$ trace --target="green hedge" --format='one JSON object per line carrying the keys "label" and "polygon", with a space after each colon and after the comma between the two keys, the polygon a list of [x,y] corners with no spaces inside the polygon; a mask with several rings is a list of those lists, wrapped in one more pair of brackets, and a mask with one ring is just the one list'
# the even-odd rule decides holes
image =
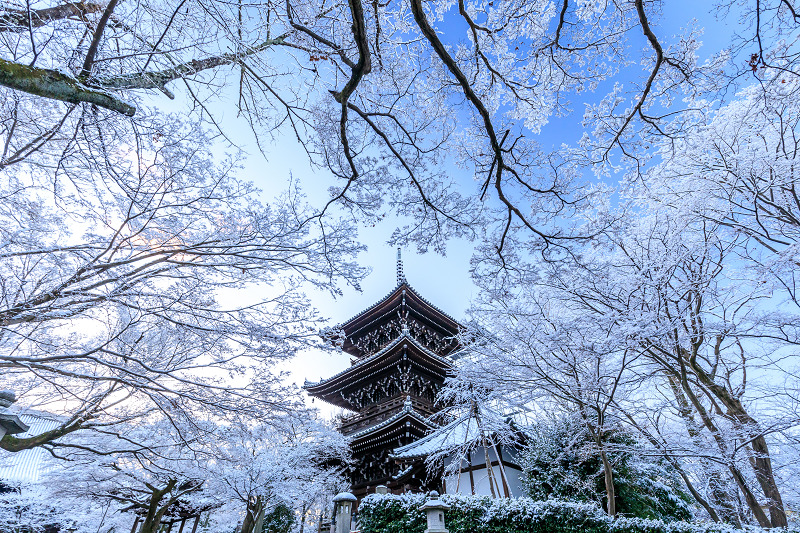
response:
{"label": "green hedge", "polygon": [[[595,504],[552,500],[538,501],[527,498],[497,499],[477,496],[444,495],[440,498],[452,507],[445,514],[446,526],[450,533],[744,533],[761,533],[760,528],[749,528],[742,530],[721,524],[711,523],[672,522],[622,517],[612,520]],[[358,524],[362,533],[424,533],[426,526],[426,516],[419,508],[429,499],[424,494],[406,494],[402,495],[368,495],[359,506]]]}

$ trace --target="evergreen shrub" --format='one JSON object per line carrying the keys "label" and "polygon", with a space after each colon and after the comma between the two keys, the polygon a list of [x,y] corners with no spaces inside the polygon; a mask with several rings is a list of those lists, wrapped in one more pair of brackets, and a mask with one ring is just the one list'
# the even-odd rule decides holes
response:
{"label": "evergreen shrub", "polygon": [[263,524],[262,533],[288,533],[291,531],[295,521],[295,516],[293,511],[287,504],[280,503],[270,512],[265,514]]}
{"label": "evergreen shrub", "polygon": [[[551,422],[538,423],[527,430],[527,444],[519,458],[524,474],[522,480],[526,495],[536,500],[553,500],[581,502],[596,502],[604,507],[607,499],[603,463],[594,440],[579,417],[571,416]],[[634,436],[619,429],[604,432],[603,439],[612,468],[617,513],[625,516],[668,521],[684,521],[692,519],[692,498],[685,490],[677,471],[665,459],[638,452],[641,447]]]}
{"label": "evergreen shrub", "polygon": [[[528,498],[499,499],[482,496],[444,495],[440,498],[451,507],[445,514],[445,524],[450,533],[762,533],[760,528],[738,529],[724,524],[677,521],[668,522],[660,520],[622,517],[612,520],[596,503],[582,503],[554,500],[539,501]],[[426,515],[420,508],[429,498],[423,494],[387,495],[372,494],[363,499],[358,508],[359,530],[363,533],[424,533],[426,526]],[[796,528],[789,533],[800,533]]]}

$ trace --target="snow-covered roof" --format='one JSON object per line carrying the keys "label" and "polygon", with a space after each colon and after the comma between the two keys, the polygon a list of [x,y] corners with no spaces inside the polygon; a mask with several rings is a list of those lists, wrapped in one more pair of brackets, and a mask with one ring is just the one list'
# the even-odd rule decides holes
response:
{"label": "snow-covered roof", "polygon": [[[37,482],[42,474],[47,471],[46,460],[50,453],[38,446],[37,448],[15,452],[8,452],[0,451],[0,482],[10,483],[30,483]],[[14,435],[18,438],[25,438],[37,435],[58,428],[63,421],[59,416],[48,413],[33,411],[18,414],[19,418],[29,427],[28,431]]]}
{"label": "snow-covered roof", "polygon": [[384,420],[379,423],[352,434],[347,437],[349,441],[353,441],[389,425],[405,417],[413,418],[423,424],[430,426],[432,425],[427,419],[425,415],[413,409],[410,398],[407,398],[402,409],[390,417]]}
{"label": "snow-covered roof", "polygon": [[368,365],[391,350],[403,341],[408,341],[423,353],[447,367],[452,366],[448,358],[441,356],[430,350],[418,341],[407,331],[403,331],[398,337],[391,341],[377,352],[369,356],[356,361],[353,365],[328,378],[318,382],[313,382],[305,380],[303,387],[308,388],[315,387],[324,383],[329,382],[339,377],[359,369],[364,366]]}
{"label": "snow-covered roof", "polygon": [[412,443],[395,449],[391,456],[396,459],[412,459],[427,456],[438,451],[454,449],[476,441],[480,436],[477,423],[473,418],[465,416],[437,429],[430,434]]}
{"label": "snow-covered roof", "polygon": [[361,317],[368,314],[388,301],[397,294],[399,290],[405,289],[411,293],[422,302],[438,313],[446,319],[457,325],[460,323],[447,313],[420,295],[407,281],[404,276],[393,289],[384,297],[369,307],[345,321],[339,324],[336,329],[343,329]]}

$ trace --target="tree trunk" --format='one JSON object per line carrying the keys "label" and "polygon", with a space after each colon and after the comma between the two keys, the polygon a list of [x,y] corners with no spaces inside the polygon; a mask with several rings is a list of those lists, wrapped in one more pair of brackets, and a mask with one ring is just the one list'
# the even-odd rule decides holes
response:
{"label": "tree trunk", "polygon": [[602,445],[598,431],[598,436],[596,437],[596,441],[599,447],[604,470],[604,478],[607,502],[607,514],[613,518],[616,514],[615,489],[614,484],[612,466]]}
{"label": "tree trunk", "polygon": [[472,408],[473,412],[476,419],[476,423],[480,432],[481,444],[484,450],[485,461],[489,483],[491,496],[494,498],[500,496],[499,488],[497,485],[491,464],[487,442],[481,422],[480,416],[477,408],[477,404],[473,401]]}
{"label": "tree trunk", "polygon": [[614,483],[612,466],[605,451],[603,440],[602,429],[604,422],[604,415],[602,410],[597,410],[597,424],[594,423],[586,412],[586,406],[579,403],[579,411],[586,427],[594,441],[600,453],[604,471],[604,481],[606,493],[607,505],[607,514],[613,518],[616,514],[615,488]]}
{"label": "tree trunk", "polygon": [[756,420],[749,415],[740,400],[734,396],[724,387],[716,383],[698,364],[694,355],[688,359],[688,364],[700,383],[719,400],[727,409],[727,415],[737,422],[738,426],[751,440],[751,444],[754,455],[752,465],[763,493],[767,499],[767,506],[770,512],[770,527],[787,527],[788,523],[780,492],[774,477],[768,445]]}
{"label": "tree trunk", "polygon": [[254,501],[248,503],[245,517],[241,529],[241,533],[259,533],[261,532],[255,532],[256,521],[257,523],[259,516],[263,511],[263,504],[261,496],[257,496]]}
{"label": "tree trunk", "polygon": [[301,510],[301,517],[299,529],[299,533],[304,533],[306,517],[306,514],[308,510],[308,505],[307,503],[303,503]]}
{"label": "tree trunk", "polygon": [[[701,468],[709,481],[713,503],[706,502],[694,489],[685,473],[679,470],[681,476],[695,499],[705,508],[712,520],[725,522],[740,528],[742,525],[736,505],[728,491],[724,489],[725,481],[715,465],[711,464],[707,461],[701,460]],[[681,388],[678,378],[668,373],[667,378],[677,404],[679,414],[685,423],[688,435],[695,442],[700,436],[700,429],[692,413],[692,408]],[[718,516],[715,508],[721,512]]]}
{"label": "tree trunk", "polygon": [[141,527],[138,533],[156,533],[160,525],[160,521],[170,502],[165,505],[160,505],[164,495],[168,493],[173,489],[177,482],[175,479],[169,481],[163,489],[152,488],[151,494],[149,499],[148,510]]}
{"label": "tree trunk", "polygon": [[682,391],[689,400],[695,411],[699,415],[701,420],[714,439],[723,456],[727,461],[726,465],[738,487],[744,496],[748,507],[753,515],[756,519],[761,527],[770,527],[771,523],[764,512],[759,503],[748,486],[745,478],[742,474],[739,469],[730,457],[727,443],[721,435],[719,430],[709,414],[694,393],[686,378],[685,372],[682,372],[680,382]]}

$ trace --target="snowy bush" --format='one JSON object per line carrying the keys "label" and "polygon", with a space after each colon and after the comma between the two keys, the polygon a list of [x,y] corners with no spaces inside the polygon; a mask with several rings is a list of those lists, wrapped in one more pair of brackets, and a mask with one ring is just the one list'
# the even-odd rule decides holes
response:
{"label": "snowy bush", "polygon": [[[571,533],[579,531],[583,533],[607,533],[609,520],[600,508],[592,504],[554,501],[536,501],[526,498],[502,499],[457,495],[444,495],[440,498],[452,507],[446,513],[446,524],[451,533]],[[389,495],[384,496],[370,495],[363,500],[359,507],[359,523],[362,533],[423,533],[426,527],[425,514],[419,509],[428,498],[422,494],[406,495],[399,496]]]}
{"label": "snowy bush", "polygon": [[[595,502],[603,506],[607,500],[603,465],[598,447],[583,421],[577,415],[537,424],[527,430],[528,440],[526,448],[520,456],[520,463],[524,471],[523,482],[526,494],[536,500],[554,499],[581,502]],[[616,512],[625,516],[672,521],[692,519],[691,497],[686,492],[675,468],[662,458],[650,456],[633,435],[616,426],[604,432],[603,444],[613,468],[613,481],[615,492]]]}
{"label": "snowy bush", "polygon": [[21,486],[6,487],[6,491],[0,493],[0,533],[44,533],[56,531],[79,533],[96,533],[125,532],[129,531],[133,521],[130,515],[120,512],[119,507],[109,503],[88,499],[80,499],[65,497],[43,484],[25,484]]}
{"label": "snowy bush", "polygon": [[[484,496],[444,495],[440,498],[451,507],[445,514],[446,527],[452,533],[744,533],[758,533],[763,530],[754,527],[743,530],[716,523],[669,522],[636,518],[619,517],[614,521],[596,504],[552,500],[538,501],[528,498],[496,499]],[[362,533],[424,533],[426,526],[425,513],[419,509],[429,498],[423,494],[407,494],[403,495],[368,495],[359,506],[359,526]]]}

